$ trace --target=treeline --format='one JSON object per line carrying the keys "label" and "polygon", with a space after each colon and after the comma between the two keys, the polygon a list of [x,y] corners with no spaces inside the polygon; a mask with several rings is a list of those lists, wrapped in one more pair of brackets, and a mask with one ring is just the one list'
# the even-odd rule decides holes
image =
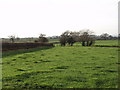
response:
{"label": "treeline", "polygon": [[[107,33],[104,33],[100,35],[94,35],[95,39],[98,40],[118,40],[118,36],[120,39],[120,35],[116,36],[111,35]],[[52,40],[56,40],[60,38],[60,36],[54,36],[50,37],[47,37]]]}
{"label": "treeline", "polygon": [[[86,34],[91,35],[88,37],[92,37],[90,36],[94,37],[95,40],[118,40],[118,37],[120,37],[120,33],[117,38],[117,36],[113,36],[107,33],[104,33],[100,35],[95,35],[94,32],[91,31],[87,29],[88,30],[83,30],[76,32],[77,31],[71,32],[73,31],[67,31],[63,32],[60,36],[56,36],[46,37],[46,35],[44,34],[40,34],[39,37],[34,38],[36,37],[22,38],[16,37],[15,35],[7,36],[10,38],[2,38],[2,41],[5,42],[12,42],[10,43],[19,42],[43,42],[56,41],[60,41],[61,40],[61,36],[64,37],[62,36],[71,37],[71,36],[74,37],[70,39],[73,39],[74,38],[73,42],[80,41],[80,37],[79,36],[79,40],[78,41],[78,36],[82,35],[83,33],[84,35],[84,36],[80,36],[83,37],[81,39],[84,37],[85,37],[85,33],[86,31],[87,33]],[[69,42],[70,38],[69,39],[67,42]],[[72,43],[71,44],[72,46]],[[84,46],[84,43],[83,44]]]}
{"label": "treeline", "polygon": [[61,46],[65,46],[67,43],[71,46],[74,46],[72,45],[76,42],[81,42],[82,44],[82,46],[90,46],[94,44],[95,42],[94,32],[93,32],[89,30],[83,30],[81,31],[77,31],[79,32],[73,31],[75,32],[69,31],[67,31],[63,33],[62,34],[60,37],[60,42]]}
{"label": "treeline", "polygon": [[39,42],[42,43],[50,41],[49,40],[46,36],[45,38],[45,34],[40,34],[39,37],[33,38],[35,37],[22,38],[16,37],[15,35],[7,36],[10,38],[2,38],[2,42],[5,43],[18,43],[16,42],[20,43],[24,43],[22,42],[26,43],[30,43],[33,42],[31,43],[35,42],[35,43]]}

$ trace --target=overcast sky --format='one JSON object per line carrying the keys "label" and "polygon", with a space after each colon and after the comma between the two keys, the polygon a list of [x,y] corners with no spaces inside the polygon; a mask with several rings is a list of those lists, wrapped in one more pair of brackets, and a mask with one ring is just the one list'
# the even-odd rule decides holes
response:
{"label": "overcast sky", "polygon": [[95,32],[96,35],[99,35],[103,33],[108,33],[112,35],[117,35],[118,33],[118,1],[120,0],[0,0],[0,37],[7,37],[10,35],[15,35],[19,37],[38,37],[40,33],[43,33],[47,35],[48,36],[59,35],[66,30],[77,31],[84,29],[89,29]]}

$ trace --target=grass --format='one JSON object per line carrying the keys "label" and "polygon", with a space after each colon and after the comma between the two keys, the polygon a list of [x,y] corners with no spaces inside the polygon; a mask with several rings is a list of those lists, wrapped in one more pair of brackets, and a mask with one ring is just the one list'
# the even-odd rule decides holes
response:
{"label": "grass", "polygon": [[43,47],[45,48],[38,48],[26,50],[13,51],[9,52],[4,52],[3,55],[2,63],[3,67],[3,88],[20,88],[24,89],[35,88],[117,88],[118,82],[118,64],[119,66],[118,59],[118,48],[106,47],[61,47],[47,48]]}
{"label": "grass", "polygon": [[[97,40],[96,42],[95,40],[95,45],[103,45],[114,46],[118,46],[119,45],[120,47],[120,42],[119,44],[118,40]],[[78,43],[74,43],[74,46],[82,46],[81,43],[77,42]],[[60,46],[60,44],[55,44],[55,46]]]}
{"label": "grass", "polygon": [[118,45],[118,40],[100,40],[95,42],[97,43],[94,45]]}

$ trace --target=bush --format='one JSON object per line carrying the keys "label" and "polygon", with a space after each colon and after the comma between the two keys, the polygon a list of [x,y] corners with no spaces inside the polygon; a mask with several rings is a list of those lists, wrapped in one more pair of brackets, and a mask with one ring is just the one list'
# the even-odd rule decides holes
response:
{"label": "bush", "polygon": [[39,37],[39,42],[48,42],[48,39],[44,37]]}
{"label": "bush", "polygon": [[34,40],[35,43],[39,42],[37,41],[39,40]]}
{"label": "bush", "polygon": [[53,47],[54,45],[51,43],[2,43],[2,51],[12,50],[21,49],[26,49],[38,47],[43,46]]}

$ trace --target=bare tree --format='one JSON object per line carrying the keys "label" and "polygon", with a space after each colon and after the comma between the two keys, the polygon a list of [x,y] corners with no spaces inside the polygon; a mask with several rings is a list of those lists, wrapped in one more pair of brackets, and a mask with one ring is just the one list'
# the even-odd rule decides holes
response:
{"label": "bare tree", "polygon": [[70,46],[74,46],[73,45],[75,42],[75,38],[73,37],[75,37],[74,33],[67,30],[66,32],[65,30],[64,34],[63,32],[60,38],[60,40],[61,46],[65,46],[67,42]]}
{"label": "bare tree", "polygon": [[73,31],[75,32],[70,32],[70,36],[74,38],[72,39],[76,42],[80,42],[79,41],[80,32],[77,32]]}
{"label": "bare tree", "polygon": [[39,39],[41,37],[45,37],[46,35],[41,33],[39,36]]}
{"label": "bare tree", "polygon": [[107,40],[109,36],[109,34],[108,33],[104,33],[100,35],[101,38],[105,40]]}
{"label": "bare tree", "polygon": [[95,32],[93,32],[88,29],[86,30],[82,30],[78,32],[67,31],[62,34],[60,40],[61,46],[65,46],[66,44],[67,43],[72,46],[74,46],[72,45],[76,42],[82,42],[82,46],[90,46],[94,44],[95,40],[96,39],[92,36],[94,36],[93,33]]}
{"label": "bare tree", "polygon": [[11,42],[14,43],[15,41],[15,35],[9,35],[11,36],[7,36],[9,37]]}
{"label": "bare tree", "polygon": [[59,41],[60,39],[61,46],[65,46],[67,42],[68,36],[69,38],[70,31],[66,30],[68,31],[66,31],[63,33],[61,35]]}
{"label": "bare tree", "polygon": [[66,40],[67,40],[65,36],[61,36],[60,38],[60,42],[61,46],[65,46],[66,44]]}
{"label": "bare tree", "polygon": [[93,32],[88,29],[87,30],[83,30],[79,31],[80,35],[79,37],[79,41],[82,42],[82,46],[90,46],[94,44],[95,42],[95,38],[93,37],[94,35],[93,36],[94,32]]}
{"label": "bare tree", "polygon": [[48,40],[45,36],[47,35],[44,34],[40,34],[39,39],[38,41],[41,42],[48,42]]}

